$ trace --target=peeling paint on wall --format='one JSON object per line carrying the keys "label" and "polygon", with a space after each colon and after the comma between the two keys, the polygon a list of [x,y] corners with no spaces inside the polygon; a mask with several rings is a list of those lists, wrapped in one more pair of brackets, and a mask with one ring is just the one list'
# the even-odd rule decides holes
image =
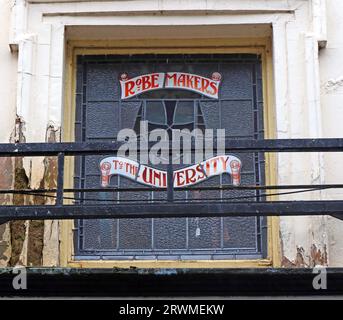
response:
{"label": "peeling paint on wall", "polygon": [[[12,250],[10,256],[8,257],[10,266],[20,265],[37,266],[45,265],[48,266],[57,266],[59,259],[59,225],[58,221],[45,220],[47,221],[12,221],[9,223],[10,227],[10,235],[12,246]],[[32,189],[34,183],[34,188],[56,188],[57,176],[57,157],[42,157],[28,158],[17,157],[14,161],[14,177],[8,175],[9,179],[8,184],[14,179],[14,189]],[[45,204],[53,204],[55,200],[42,196],[37,196],[17,194],[13,196],[13,204],[17,205],[34,204],[38,205]],[[25,142],[25,137],[23,133],[24,127],[24,122],[22,118],[17,117],[14,130],[11,136],[11,142]],[[46,142],[55,142],[60,140],[60,129],[48,124],[46,138]],[[0,241],[0,262],[2,254],[6,248],[2,249]],[[0,238],[5,231],[0,228]],[[38,186],[36,181],[40,178]],[[12,171],[13,165],[10,166]]]}
{"label": "peeling paint on wall", "polygon": [[[29,226],[28,238],[27,259],[27,266],[42,266],[43,237],[44,233],[44,221],[40,220],[31,220]],[[45,197],[41,197],[35,196],[37,197],[33,197],[33,203],[36,205],[41,205],[45,203]],[[43,180],[39,188],[44,188]]]}
{"label": "peeling paint on wall", "polygon": [[335,91],[339,89],[343,89],[343,77],[339,77],[336,79],[331,79],[326,82],[323,86],[324,89],[326,93],[329,93]]}
{"label": "peeling paint on wall", "polygon": [[[25,250],[24,246],[25,242],[27,224],[23,221],[19,220],[17,221],[11,221],[10,223],[12,252],[11,257],[9,264],[10,266],[14,266],[18,264],[24,265],[25,261],[21,261],[22,251]],[[15,158],[15,167],[14,188],[15,190],[22,189],[29,189],[29,181],[22,164],[22,158]],[[19,194],[15,194],[13,197],[13,205],[24,205],[26,202],[26,195]]]}
{"label": "peeling paint on wall", "polygon": [[0,227],[0,267],[5,267],[7,266],[11,256],[11,252],[10,235],[10,229],[8,224],[2,224]]}
{"label": "peeling paint on wall", "polygon": [[[43,264],[46,266],[57,266],[59,263],[59,220],[44,220],[44,236],[43,259]],[[46,157],[44,161],[45,172],[44,173],[44,188],[56,188],[57,184],[57,157]],[[47,129],[47,133],[46,138],[47,142],[51,143],[60,141],[60,129],[55,127],[54,125],[50,124]],[[46,198],[46,204],[52,204],[55,202],[50,198]]]}
{"label": "peeling paint on wall", "polygon": [[15,122],[15,126],[10,138],[10,142],[15,143],[19,143],[19,142],[23,143],[27,142],[26,141],[24,134],[24,131],[25,123],[22,118],[17,115]]}
{"label": "peeling paint on wall", "polygon": [[316,266],[328,266],[328,258],[326,244],[321,251],[314,243],[313,243],[307,255],[303,247],[296,247],[296,255],[294,260],[292,261],[287,257],[283,255],[282,258],[282,267],[290,268],[291,267],[296,267],[303,268],[308,267],[312,268]]}
{"label": "peeling paint on wall", "polygon": [[282,261],[281,266],[284,267],[288,268],[295,267],[301,268],[308,267],[308,265],[305,261],[305,250],[301,247],[297,247],[296,250],[296,255],[294,260],[292,261],[288,258],[286,256],[282,256]]}
{"label": "peeling paint on wall", "polygon": [[40,220],[31,220],[29,226],[28,238],[27,257],[27,265],[30,266],[41,266],[42,264],[43,237],[44,231],[44,221]]}
{"label": "peeling paint on wall", "polygon": [[[0,267],[6,267],[11,257],[11,245],[10,228],[8,223],[3,223],[5,224],[0,224]],[[0,158],[0,166],[2,169],[0,173],[0,189],[11,189],[13,186],[13,162],[11,158],[7,157],[8,158]],[[0,205],[10,204],[12,201],[12,196],[9,194],[0,194]]]}
{"label": "peeling paint on wall", "polygon": [[327,248],[325,244],[322,252],[314,243],[311,248],[310,255],[310,266],[313,267],[318,266],[316,265],[326,266],[328,265],[328,261]]}
{"label": "peeling paint on wall", "polygon": [[308,266],[306,262],[305,261],[305,251],[303,247],[297,247],[296,252],[296,256],[295,261],[294,263],[296,267],[306,267]]}
{"label": "peeling paint on wall", "polygon": [[[52,221],[13,221],[9,223],[9,237],[12,244],[11,253],[8,257],[10,267],[19,264],[33,266],[48,265],[54,266],[58,265],[59,257],[59,228],[58,221]],[[40,177],[38,188],[56,188],[57,174],[57,161],[56,157],[25,158],[17,157],[14,161],[14,177],[8,174],[7,188],[11,188],[10,185],[14,179],[14,188],[15,190],[32,188],[32,181],[36,180]],[[13,196],[13,205],[37,204],[53,204],[55,201],[47,197],[17,194]],[[24,122],[22,118],[17,117],[14,129],[11,136],[11,142],[25,142],[25,137],[23,133],[24,127]],[[56,129],[53,125],[48,125],[46,138],[47,142],[55,142],[59,140],[60,128]],[[0,241],[0,262],[6,248],[2,248]],[[5,233],[5,229],[0,227],[0,236]],[[39,167],[42,174],[38,173],[35,167]],[[13,165],[11,161],[10,171],[13,172]],[[36,174],[33,178],[33,170]],[[0,199],[3,201],[9,201],[5,199]]]}
{"label": "peeling paint on wall", "polygon": [[[25,244],[26,246],[27,223],[24,221],[18,220],[20,221],[11,221],[9,224],[10,228],[11,246],[11,256],[9,262],[9,266],[14,266],[18,264],[24,265],[26,258],[24,258],[23,252],[26,252]],[[13,184],[14,190],[23,189],[29,189],[29,180],[23,167],[23,160],[20,156],[13,159],[14,165],[14,177],[12,178],[14,182]],[[15,123],[14,129],[9,140],[13,143],[21,143],[26,141],[23,131],[24,129],[24,122],[21,118],[17,116]],[[27,203],[27,195],[15,194],[13,197],[13,205],[23,205]]]}

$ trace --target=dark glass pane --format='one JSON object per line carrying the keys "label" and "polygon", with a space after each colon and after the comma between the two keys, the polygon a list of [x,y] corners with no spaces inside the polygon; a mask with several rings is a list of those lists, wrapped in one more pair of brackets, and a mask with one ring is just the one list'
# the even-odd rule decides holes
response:
{"label": "dark glass pane", "polygon": [[[138,192],[133,190],[133,191],[120,192],[120,200],[136,201],[140,200],[143,201],[150,200],[151,198],[151,192],[146,191],[142,191]],[[147,188],[147,186],[141,184],[124,177],[120,176],[121,177],[118,177],[119,182],[119,186],[122,188]]]}
{"label": "dark glass pane", "polygon": [[87,101],[113,101],[119,99],[119,92],[120,90],[118,81],[119,77],[118,70],[115,65],[101,64],[96,64],[89,63],[87,66]]}
{"label": "dark glass pane", "polygon": [[117,115],[119,110],[118,103],[116,102],[111,103],[107,102],[98,102],[94,103],[87,103],[86,128],[87,139],[98,138],[115,138],[119,130],[119,119]]}
{"label": "dark glass pane", "polygon": [[186,218],[168,218],[164,219],[154,219],[154,239],[155,245],[153,246],[157,249],[186,249]]}
{"label": "dark glass pane", "polygon": [[[126,102],[121,101],[120,104],[121,108],[120,109],[120,121],[121,119],[120,128],[122,129],[126,128],[130,128],[135,129],[135,131],[139,132],[139,123],[141,119],[140,116],[142,116],[140,112],[140,108],[143,102],[139,101],[124,101]],[[137,125],[137,128],[133,126]],[[119,115],[116,116],[119,117]]]}
{"label": "dark glass pane", "polygon": [[84,250],[105,249],[116,249],[117,241],[117,220],[101,219],[97,220],[83,220],[84,238]]}
{"label": "dark glass pane", "polygon": [[119,219],[119,249],[151,249],[152,246],[151,239],[152,219]]}
{"label": "dark glass pane", "polygon": [[191,249],[202,248],[221,248],[221,218],[214,217],[216,218],[189,218],[189,246]]}
{"label": "dark glass pane", "polygon": [[146,109],[145,120],[155,124],[161,124],[163,125],[167,123],[166,114],[166,113],[163,102],[161,101],[147,101],[146,104]]}
{"label": "dark glass pane", "polygon": [[230,136],[236,136],[240,137],[253,136],[254,132],[254,127],[253,106],[251,101],[222,101],[221,106],[221,128],[226,129],[226,134]]}
{"label": "dark glass pane", "polygon": [[247,248],[256,249],[256,217],[225,217],[224,222],[223,235],[224,247],[242,249]]}
{"label": "dark glass pane", "polygon": [[176,109],[174,115],[174,124],[180,125],[182,124],[186,124],[194,122],[194,102],[192,101],[178,101]]}
{"label": "dark glass pane", "polygon": [[206,128],[211,129],[209,128],[214,129],[221,128],[220,123],[220,107],[219,102],[214,101],[211,101],[207,102],[200,102],[200,105],[201,111],[204,117],[205,123]]}
{"label": "dark glass pane", "polygon": [[219,91],[221,99],[239,100],[244,99],[252,99],[252,64],[238,63],[222,63],[220,71],[222,75],[222,80]]}

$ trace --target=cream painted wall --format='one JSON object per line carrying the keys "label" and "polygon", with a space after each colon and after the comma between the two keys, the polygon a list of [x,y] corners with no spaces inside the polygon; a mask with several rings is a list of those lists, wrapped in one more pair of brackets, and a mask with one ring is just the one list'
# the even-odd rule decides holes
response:
{"label": "cream painted wall", "polygon": [[17,54],[10,53],[9,42],[10,14],[11,0],[0,0],[0,98],[0,143],[10,142],[10,137],[14,128],[16,112],[16,86]]}
{"label": "cream painted wall", "polygon": [[[320,59],[319,57],[320,67],[322,125],[324,137],[343,137],[343,39],[343,1],[339,0],[327,0],[327,16],[329,17],[327,21],[327,47],[320,50]],[[328,220],[328,225],[329,261],[331,266],[343,266],[343,221],[330,217]],[[335,153],[325,155],[325,183],[338,183],[343,181],[343,154]],[[328,199],[342,199],[343,192],[334,191],[328,193]]]}
{"label": "cream painted wall", "polygon": [[[17,55],[10,52],[8,43],[9,39],[10,17],[10,12],[11,0],[0,0],[0,143],[9,143],[14,132],[16,113],[16,81],[17,59]],[[0,225],[0,267],[6,266],[11,256],[10,233],[9,224]],[[12,163],[9,159],[2,158],[0,161],[0,167],[2,171],[8,177],[2,177],[0,182],[1,188],[11,188],[12,181],[11,177]],[[8,195],[1,195],[0,200],[2,204],[9,200]]]}

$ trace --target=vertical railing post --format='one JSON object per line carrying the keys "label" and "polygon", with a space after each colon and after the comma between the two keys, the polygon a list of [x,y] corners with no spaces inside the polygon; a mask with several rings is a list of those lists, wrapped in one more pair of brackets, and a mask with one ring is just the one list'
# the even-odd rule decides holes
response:
{"label": "vertical railing post", "polygon": [[174,194],[173,167],[173,159],[172,150],[173,146],[170,138],[169,141],[169,150],[168,148],[169,154],[169,159],[167,169],[167,201],[169,202],[173,202],[174,200]]}
{"label": "vertical railing post", "polygon": [[58,169],[57,182],[57,188],[56,201],[56,205],[63,205],[63,198],[64,178],[64,153],[58,153],[58,161],[57,165],[58,165],[57,171]]}
{"label": "vertical railing post", "polygon": [[167,198],[168,202],[173,202],[174,198],[174,193],[173,172],[173,167],[172,163],[170,163],[168,164],[167,173]]}

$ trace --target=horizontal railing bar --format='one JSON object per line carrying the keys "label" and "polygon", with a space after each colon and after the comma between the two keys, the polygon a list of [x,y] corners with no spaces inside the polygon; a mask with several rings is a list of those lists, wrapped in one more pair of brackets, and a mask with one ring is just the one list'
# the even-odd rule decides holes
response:
{"label": "horizontal railing bar", "polygon": [[4,224],[10,221],[8,220],[10,219],[0,219],[0,225]]}
{"label": "horizontal railing bar", "polygon": [[[259,186],[243,185],[239,186],[227,185],[218,186],[186,187],[179,187],[174,189],[174,191],[200,191],[241,190],[286,190],[309,189],[343,189],[343,184],[304,184],[302,185],[281,185]],[[63,189],[63,193],[78,192],[104,192],[108,193],[115,192],[152,192],[150,191],[159,192],[164,192],[168,189],[164,188],[138,187],[130,188],[123,188],[67,188]],[[21,189],[17,190],[9,189],[0,189],[0,194],[20,194],[27,193],[31,194],[40,193],[56,193],[58,189]]]}
{"label": "horizontal railing bar", "polygon": [[291,201],[257,202],[235,202],[209,203],[205,202],[191,203],[162,203],[164,204],[148,203],[122,204],[109,204],[105,206],[93,205],[69,205],[57,206],[53,205],[39,206],[0,206],[0,219],[17,220],[58,219],[96,219],[103,218],[107,219],[138,218],[165,218],[188,217],[217,217],[250,216],[295,216],[318,215],[333,215],[339,218],[343,217],[343,200],[332,200],[328,201]]}
{"label": "horizontal railing bar", "polygon": [[[326,138],[324,139],[268,139],[264,140],[242,139],[226,139],[225,144],[226,151],[231,152],[245,152],[249,151],[272,152],[343,152],[343,138]],[[106,154],[116,152],[124,142],[73,142],[67,143],[26,143],[4,144],[0,144],[0,156],[57,156],[60,152],[68,156],[98,154]],[[148,152],[149,149],[140,149],[139,152]],[[216,150],[216,144],[214,140],[213,149]],[[159,146],[163,146],[163,142],[159,142]],[[149,143],[150,147],[156,143]],[[195,150],[193,146],[192,151]]]}

